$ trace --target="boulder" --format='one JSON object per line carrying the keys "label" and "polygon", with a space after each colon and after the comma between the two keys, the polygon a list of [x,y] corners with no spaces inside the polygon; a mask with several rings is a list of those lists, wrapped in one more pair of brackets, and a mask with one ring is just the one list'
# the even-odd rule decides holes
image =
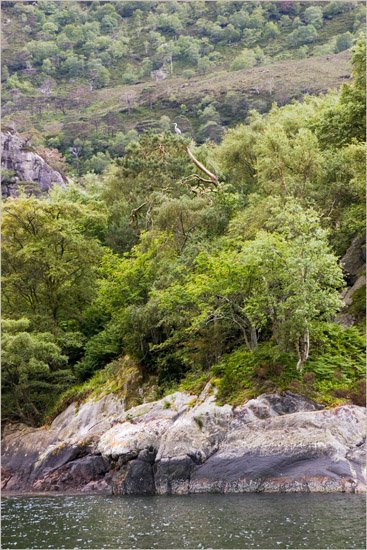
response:
{"label": "boulder", "polygon": [[[53,468],[48,468],[43,465],[35,471],[31,478],[32,484],[32,491],[60,491],[65,492],[69,490],[86,492],[88,486],[90,491],[99,493],[110,494],[110,489],[104,478],[106,473],[110,470],[111,466],[107,460],[99,455],[80,455],[80,449],[75,453],[70,453],[70,449],[67,448],[63,463]],[[68,453],[76,459],[74,460],[67,460]]]}
{"label": "boulder", "polygon": [[196,401],[190,409],[186,411],[162,437],[156,459],[155,474],[155,481],[156,489],[159,494],[174,493],[188,493],[190,475],[197,465],[203,463],[214,453],[218,450],[220,442],[225,438],[233,414],[230,405],[220,407],[214,404],[214,395],[207,395],[207,387],[203,396]]}
{"label": "boulder", "polygon": [[287,391],[283,393],[278,392],[271,394],[265,394],[261,395],[255,399],[250,400],[245,404],[234,409],[234,418],[232,423],[232,427],[239,427],[243,424],[259,419],[265,419],[270,417],[304,411],[310,411],[323,409],[325,407],[303,396]]}
{"label": "boulder", "polygon": [[348,287],[343,298],[344,301],[347,307],[353,304],[353,298],[352,298],[354,293],[361,288],[366,285],[366,276],[364,275],[360,275],[354,283],[352,287]]}
{"label": "boulder", "polygon": [[155,495],[155,488],[153,468],[152,463],[139,459],[132,460],[122,466],[120,470],[114,475],[111,482],[112,488],[112,493],[118,495],[126,494],[151,495]]}
{"label": "boulder", "polygon": [[356,319],[355,315],[354,315],[350,313],[343,313],[338,315],[335,318],[335,323],[339,324],[345,328],[349,328],[355,325]]}
{"label": "boulder", "polygon": [[[99,481],[99,474],[97,470],[91,470],[87,458],[89,454],[93,453],[93,464],[97,464],[101,459],[94,459],[95,448],[100,436],[112,426],[113,419],[124,411],[124,402],[110,394],[97,399],[89,399],[80,406],[72,404],[53,421],[49,429],[33,429],[28,427],[9,426],[4,430],[2,444],[3,488],[21,490],[57,490],[71,488],[82,487],[92,481]],[[88,466],[89,475],[85,477],[74,474],[76,470],[71,468],[75,462]],[[111,468],[109,464],[103,475]],[[108,493],[110,488],[106,485]]]}
{"label": "boulder", "polygon": [[2,488],[6,488],[9,490],[28,490],[30,487],[30,477],[41,456],[50,448],[54,445],[58,437],[57,431],[40,429],[34,429],[21,425],[13,425],[4,429],[1,448],[2,456],[1,460],[2,470]]}
{"label": "boulder", "polygon": [[65,187],[65,182],[60,173],[50,167],[32,148],[28,146],[26,139],[10,131],[5,132],[1,132],[1,139],[2,197],[5,198],[18,195],[20,186],[24,188],[23,182],[26,186],[27,191],[33,194],[40,195],[47,192],[55,186]]}
{"label": "boulder", "polygon": [[105,432],[101,437],[98,444],[98,451],[104,455],[116,459],[124,460],[137,457],[140,451],[151,447],[157,450],[160,444],[161,439],[164,433],[168,431],[179,416],[183,414],[187,409],[192,397],[189,393],[183,392],[177,392],[161,400],[151,403],[144,404],[130,409],[125,413],[119,417],[115,418],[113,427]]}

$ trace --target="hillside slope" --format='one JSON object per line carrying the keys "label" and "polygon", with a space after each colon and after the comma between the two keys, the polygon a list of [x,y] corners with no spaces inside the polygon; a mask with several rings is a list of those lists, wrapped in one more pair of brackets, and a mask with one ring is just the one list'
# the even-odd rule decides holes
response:
{"label": "hillside slope", "polygon": [[[228,92],[240,93],[248,109],[256,109],[262,112],[267,111],[275,101],[279,106],[288,103],[293,99],[301,99],[305,94],[316,95],[338,87],[344,82],[350,80],[351,70],[351,56],[349,51],[306,59],[274,63],[270,65],[241,70],[234,72],[222,71],[188,81],[182,77],[172,78],[169,83],[161,82],[154,83],[154,101],[151,111],[157,121],[160,114],[172,112],[172,115],[183,116],[176,112],[183,103],[190,111],[209,93],[215,101],[219,101],[223,104],[217,107],[224,112],[225,96]],[[90,108],[93,116],[102,117],[111,111],[128,114],[128,106],[125,98],[129,95],[131,103],[131,124],[137,125],[144,115],[143,107],[149,107],[149,98],[141,96],[146,84],[139,83],[132,85],[119,86],[96,91],[96,105]],[[228,126],[233,121],[233,117],[223,114],[222,123]],[[92,118],[87,109],[85,119]],[[191,122],[196,123],[193,116]]]}
{"label": "hillside slope", "polygon": [[3,121],[31,138],[32,145],[58,149],[66,158],[74,175],[92,171],[102,173],[111,160],[125,154],[127,145],[146,129],[173,130],[173,121],[177,122],[184,133],[200,144],[208,139],[219,143],[225,128],[245,121],[251,108],[266,113],[274,102],[283,105],[291,100],[337,88],[350,76],[349,49],[365,24],[365,6],[360,2],[320,3],[284,2],[280,3],[228,2],[181,3],[175,2],[40,2],[2,2],[2,43]]}

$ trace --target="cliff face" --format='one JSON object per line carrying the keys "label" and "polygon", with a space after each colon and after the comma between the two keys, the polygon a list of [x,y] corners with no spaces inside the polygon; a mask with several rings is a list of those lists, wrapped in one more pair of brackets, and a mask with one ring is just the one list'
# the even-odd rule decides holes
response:
{"label": "cliff face", "polygon": [[65,183],[60,173],[52,169],[37,153],[33,152],[31,148],[27,146],[25,139],[9,131],[5,133],[1,132],[1,164],[2,172],[1,181],[2,197],[16,196],[20,189],[30,193],[39,195],[46,192],[56,185],[65,187]]}
{"label": "cliff face", "polygon": [[89,400],[79,408],[72,404],[56,418],[49,429],[32,429],[21,426],[8,426],[4,431],[2,445],[2,487],[7,491],[63,491],[98,492],[106,494],[179,494],[213,492],[364,492],[366,488],[365,455],[365,407],[348,405],[329,410],[321,410],[322,406],[303,397],[289,392],[264,395],[233,409],[228,405],[216,406],[213,388],[207,387],[199,397],[179,391],[159,401],[124,410],[124,402],[110,395],[98,400]]}

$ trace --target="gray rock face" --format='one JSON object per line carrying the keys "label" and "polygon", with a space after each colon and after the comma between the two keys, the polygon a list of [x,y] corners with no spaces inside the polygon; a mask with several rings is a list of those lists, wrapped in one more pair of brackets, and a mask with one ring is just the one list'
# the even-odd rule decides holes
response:
{"label": "gray rock face", "polygon": [[10,132],[5,133],[1,132],[1,160],[2,176],[1,181],[2,197],[16,196],[19,192],[19,188],[23,187],[21,182],[26,182],[26,188],[29,193],[39,195],[46,192],[56,185],[65,188],[65,183],[60,173],[54,170],[37,154],[31,150],[26,144],[26,140],[17,135]]}
{"label": "gray rock face", "polygon": [[21,425],[11,426],[4,430],[1,448],[2,450],[2,458],[1,462],[2,470],[2,487],[6,486],[8,490],[18,490],[29,487],[29,479],[43,453],[44,453],[57,442],[57,432],[50,430],[37,430]]}
{"label": "gray rock face", "polygon": [[[212,491],[217,492],[247,492],[258,491],[275,492],[312,491],[340,491],[353,492],[358,485],[359,490],[365,490],[365,480],[362,470],[362,465],[354,458],[357,446],[363,440],[362,436],[364,415],[358,406],[344,406],[337,409],[304,413],[300,412],[282,416],[273,416],[266,420],[259,420],[248,423],[241,429],[230,431],[218,452],[200,467],[195,470],[191,476],[189,489],[192,493]],[[346,448],[353,448],[354,452],[346,452]]]}
{"label": "gray rock face", "polygon": [[348,306],[352,305],[353,301],[353,294],[358,290],[364,286],[366,285],[366,276],[364,275],[360,275],[354,283],[352,287],[348,287],[346,291],[345,295],[343,299],[346,305]]}
{"label": "gray rock face", "polygon": [[124,403],[121,399],[115,398],[112,394],[108,394],[99,399],[89,399],[81,407],[77,408],[73,403],[51,423],[51,430],[57,431],[59,441],[66,441],[70,444],[76,444],[83,438],[89,440],[97,439],[104,433],[110,429],[115,418],[124,411]]}
{"label": "gray rock face", "polygon": [[5,490],[69,491],[96,492],[107,494],[179,494],[213,492],[362,492],[366,490],[365,451],[365,409],[351,404],[329,410],[304,397],[290,392],[262,395],[239,407],[217,406],[213,389],[208,386],[200,396],[193,396],[185,392],[178,392],[158,401],[142,405],[126,411],[122,402],[108,395],[98,401],[89,400],[78,409],[73,404],[54,421],[49,430],[35,430],[21,426],[9,427],[3,434],[2,485]]}
{"label": "gray rock face", "polygon": [[352,287],[362,273],[366,268],[366,255],[365,236],[359,236],[354,238],[351,244],[343,258],[341,260],[341,265],[343,269],[347,282],[348,286]]}
{"label": "gray rock face", "polygon": [[113,494],[145,494],[150,495],[155,494],[155,484],[153,466],[156,452],[153,448],[149,448],[146,450],[141,452],[136,459],[131,460],[121,466],[119,470],[112,478],[111,485]]}
{"label": "gray rock face", "polygon": [[353,309],[349,309],[353,304],[353,294],[366,285],[366,278],[365,274],[366,266],[366,251],[365,236],[361,236],[354,239],[340,263],[344,273],[344,276],[348,286],[342,291],[341,296],[345,305],[340,312],[335,318],[335,322],[346,328],[352,327],[355,323],[357,318]]}
{"label": "gray rock face", "polygon": [[345,328],[349,328],[353,326],[354,326],[356,319],[355,315],[348,313],[344,313],[342,314],[338,314],[335,318],[335,323],[339,324]]}

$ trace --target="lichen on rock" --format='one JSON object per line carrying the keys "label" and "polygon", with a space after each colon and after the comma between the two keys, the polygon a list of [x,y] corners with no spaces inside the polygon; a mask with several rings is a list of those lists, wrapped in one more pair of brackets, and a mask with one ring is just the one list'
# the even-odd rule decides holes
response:
{"label": "lichen on rock", "polygon": [[8,427],[3,433],[2,485],[4,490],[43,491],[76,491],[109,494],[180,494],[214,492],[364,492],[366,488],[365,441],[365,407],[346,405],[329,410],[313,401],[291,392],[264,394],[238,407],[217,406],[214,392],[207,388],[195,398],[187,392],[177,392],[158,401],[147,403],[125,410],[123,401],[111,396],[88,400],[77,409],[73,404],[56,418],[49,429],[33,429],[22,426]]}

